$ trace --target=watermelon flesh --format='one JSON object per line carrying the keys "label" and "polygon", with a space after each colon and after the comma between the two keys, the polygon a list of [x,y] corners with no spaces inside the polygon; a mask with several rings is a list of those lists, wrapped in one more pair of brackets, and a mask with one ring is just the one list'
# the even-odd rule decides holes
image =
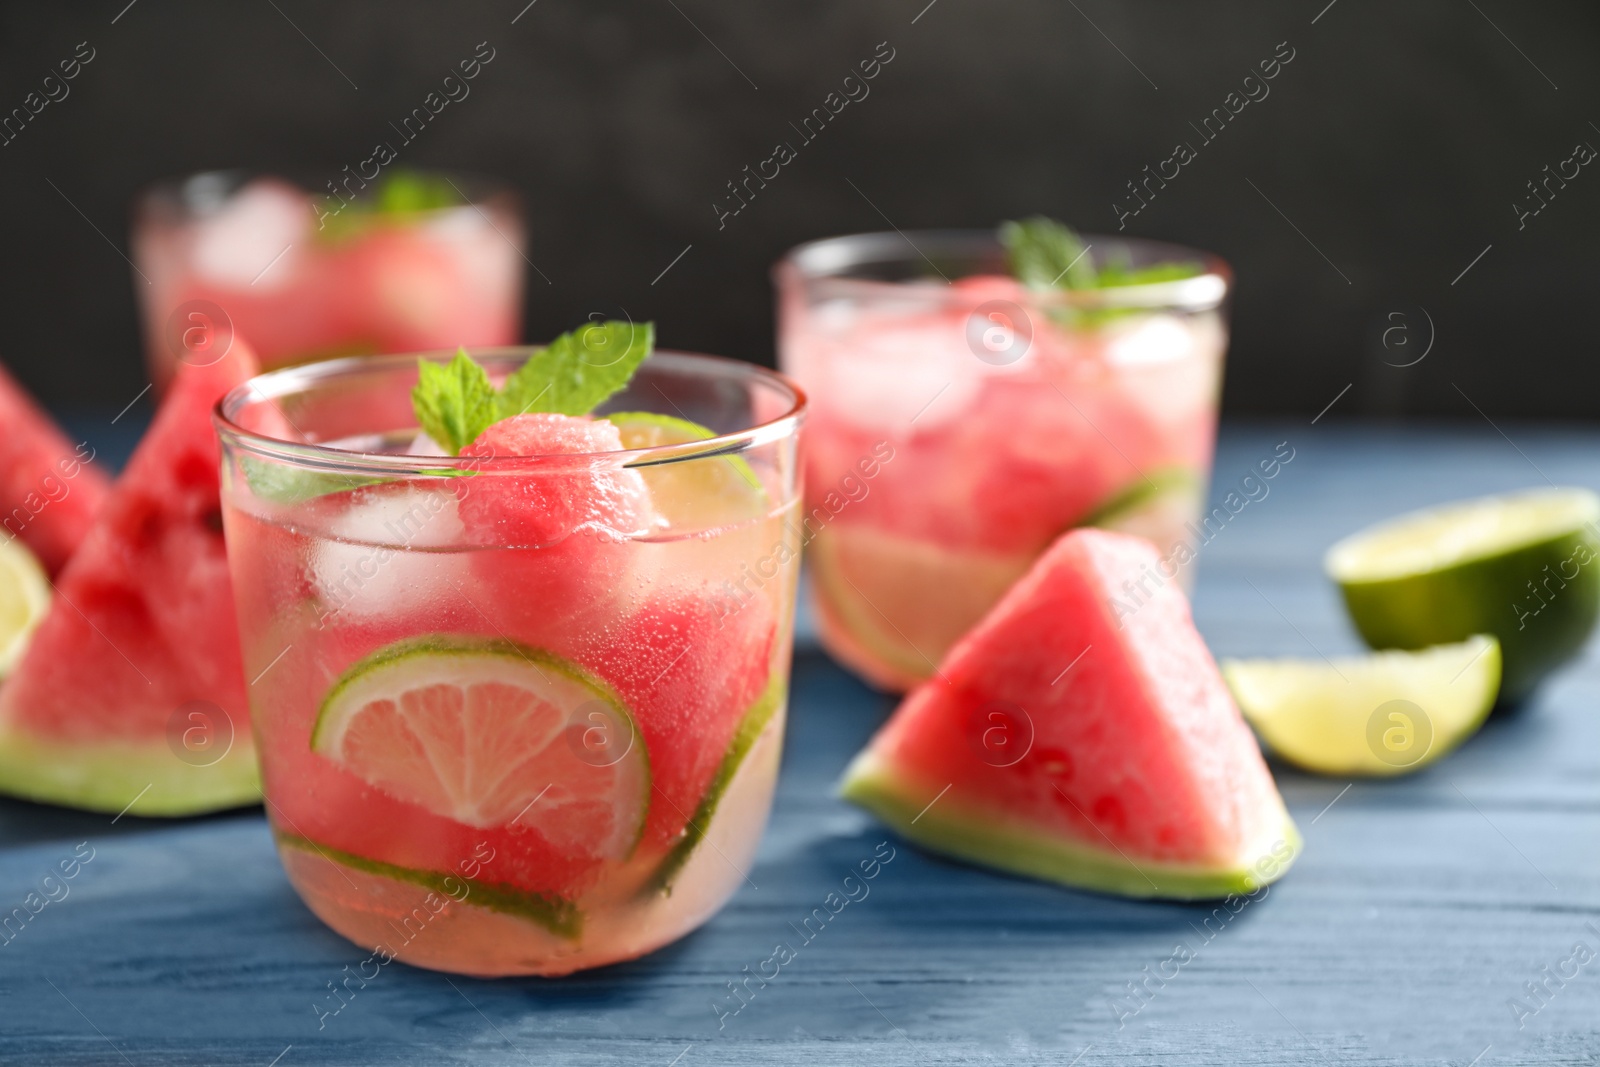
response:
{"label": "watermelon flesh", "polygon": [[95,451],[85,442],[75,446],[5,370],[0,367],[0,425],[6,429],[0,436],[0,521],[8,538],[22,538],[51,576],[57,575],[86,535],[111,485],[105,473],[91,463]]}
{"label": "watermelon flesh", "polygon": [[[1301,842],[1264,761],[1190,616],[1187,600],[1174,581],[1159,579],[1157,551],[1144,539],[1082,528],[1063,535],[940,664],[937,676],[913,691],[848,769],[841,792],[928,849],[1015,873],[1126,896],[1198,899],[1248,892],[1284,874]],[[1140,598],[1129,598],[1127,583],[1144,583]]]}
{"label": "watermelon flesh", "polygon": [[0,694],[0,790],[28,798],[90,809],[157,815],[180,815],[248,803],[258,794],[236,620],[220,517],[219,448],[211,423],[211,409],[225,392],[257,372],[254,358],[237,338],[228,355],[208,366],[184,365],[81,546],[57,579],[57,597],[15,673]]}

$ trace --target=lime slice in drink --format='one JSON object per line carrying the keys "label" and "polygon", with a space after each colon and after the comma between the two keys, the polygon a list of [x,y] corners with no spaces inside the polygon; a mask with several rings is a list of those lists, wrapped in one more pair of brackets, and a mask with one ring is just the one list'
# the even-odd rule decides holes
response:
{"label": "lime slice in drink", "polygon": [[517,825],[536,829],[554,846],[571,855],[621,861],[631,855],[641,833],[649,801],[650,771],[644,742],[622,701],[603,683],[575,665],[548,652],[504,642],[439,635],[399,642],[373,654],[344,673],[323,702],[310,740],[313,750],[385,793],[461,823],[483,828]]}
{"label": "lime slice in drink", "polygon": [[[769,501],[763,482],[741,455],[723,455],[634,467],[647,481],[656,510],[674,527],[712,528],[737,523],[766,514]],[[607,419],[617,426],[625,448],[636,449],[681,444],[711,439],[716,436],[711,430],[684,419],[648,412],[627,412],[608,415]]]}
{"label": "lime slice in drink", "polygon": [[1500,645],[1492,636],[1478,635],[1461,642],[1414,652],[1390,651],[1339,659],[1224,660],[1222,671],[1247,720],[1278,755],[1308,771],[1334,775],[1397,775],[1420,769],[1455,748],[1478,729],[1496,700],[1501,673]]}
{"label": "lime slice in drink", "polygon": [[1115,495],[1083,519],[1078,525],[1097,527],[1144,537],[1164,549],[1176,530],[1182,530],[1184,522],[1193,521],[1200,509],[1202,488],[1200,481],[1190,468],[1172,467],[1152,472]]}
{"label": "lime slice in drink", "polygon": [[0,543],[0,678],[7,677],[26,649],[31,635],[43,618],[51,602],[51,587],[42,567],[31,551],[19,540],[14,538]]}
{"label": "lime slice in drink", "polygon": [[759,698],[743,713],[736,732],[717,770],[684,830],[684,835],[660,863],[646,887],[646,892],[670,892],[672,883],[706,835],[721,800],[750,751],[787,697],[786,679],[780,671],[771,671],[768,683]]}
{"label": "lime slice in drink", "polygon": [[1499,639],[1504,657],[1503,700],[1514,701],[1526,695],[1542,678],[1580,651],[1600,614],[1600,497],[1583,489],[1542,489],[1455,503],[1406,514],[1349,536],[1329,549],[1324,564],[1329,575],[1339,586],[1356,627],[1371,647],[1413,649],[1462,640],[1475,633],[1491,633]]}

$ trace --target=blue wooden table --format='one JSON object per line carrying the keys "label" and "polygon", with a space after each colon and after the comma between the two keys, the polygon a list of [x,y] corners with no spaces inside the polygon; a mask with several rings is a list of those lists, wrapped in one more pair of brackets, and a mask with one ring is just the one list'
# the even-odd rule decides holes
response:
{"label": "blue wooden table", "polygon": [[[1323,780],[1273,766],[1307,844],[1290,876],[1223,925],[1206,906],[1122,901],[994,875],[924,856],[830,794],[834,778],[891,706],[807,646],[797,653],[789,742],[774,817],[747,887],[704,929],[649,958],[561,980],[473,981],[392,965],[320,1028],[315,1003],[365,953],[330,933],[300,904],[283,877],[258,810],[172,824],[0,802],[0,913],[18,904],[60,860],[81,861],[66,896],[49,904],[0,951],[0,1064],[302,1064],[968,1064],[1595,1064],[1600,1053],[1600,962],[1573,963],[1575,944],[1600,951],[1600,666],[1591,655],[1557,678],[1517,715],[1498,715],[1456,755],[1417,776],[1386,782]],[[1286,440],[1296,457],[1203,551],[1195,611],[1217,654],[1333,654],[1358,648],[1317,560],[1336,536],[1391,513],[1442,499],[1552,482],[1600,487],[1600,433],[1520,426],[1392,430],[1297,424],[1230,428],[1218,453],[1215,497]],[[848,905],[738,1012],[729,1015],[729,984],[765,958],[883,841],[895,851],[865,898]],[[1173,978],[1146,982],[1182,941],[1196,954]],[[1129,982],[1152,991],[1135,1001]]]}

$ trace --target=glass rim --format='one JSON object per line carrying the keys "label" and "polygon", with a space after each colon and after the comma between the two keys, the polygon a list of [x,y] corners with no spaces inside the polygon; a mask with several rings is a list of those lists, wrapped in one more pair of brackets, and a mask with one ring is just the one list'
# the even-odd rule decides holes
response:
{"label": "glass rim", "polygon": [[[191,200],[193,195],[184,188],[197,181],[208,179],[228,183],[227,197],[231,197],[250,182],[263,179],[275,181],[291,186],[311,200],[332,198],[332,194],[313,187],[314,175],[309,169],[288,171],[235,167],[219,167],[161,177],[143,184],[134,195],[135,214],[143,216],[156,212],[178,213],[183,218],[203,217],[203,210]],[[409,214],[421,217],[436,217],[464,208],[474,208],[500,204],[520,206],[520,197],[510,180],[470,171],[429,167],[406,167],[400,169],[425,176],[446,178],[463,198],[459,203],[420,209]],[[381,171],[378,177],[368,179],[356,176],[367,185],[373,185],[384,176]]]}
{"label": "glass rim", "polygon": [[[230,389],[212,408],[212,423],[223,444],[257,456],[317,470],[390,476],[451,476],[467,470],[483,473],[515,474],[627,457],[622,468],[647,467],[717,456],[740,454],[760,446],[796,436],[808,410],[808,396],[796,382],[775,370],[732,358],[671,350],[656,350],[644,365],[697,371],[708,377],[729,377],[765,385],[790,401],[784,413],[749,427],[695,441],[622,450],[518,456],[460,457],[360,451],[311,442],[293,442],[244,428],[235,418],[249,404],[281,399],[343,376],[414,366],[419,358],[447,364],[456,351],[442,351],[354,356],[287,367],[261,373]],[[490,346],[472,352],[479,363],[522,362],[542,345]]]}
{"label": "glass rim", "polygon": [[[820,282],[841,295],[905,298],[912,280],[892,281],[846,276],[842,271],[865,265],[921,261],[938,271],[928,254],[976,257],[1001,251],[997,233],[991,229],[901,230],[849,234],[809,241],[793,247],[775,263],[771,273],[778,284]],[[1146,238],[1101,234],[1081,234],[1087,247],[1105,246],[1158,253],[1161,259],[1198,261],[1203,272],[1190,278],[1089,290],[1025,290],[1030,302],[1045,307],[1084,309],[1132,308],[1207,311],[1223,305],[1233,288],[1234,275],[1231,266],[1218,255],[1183,245]],[[944,290],[925,286],[917,295],[942,296],[950,303],[970,304],[972,296],[952,287]]]}

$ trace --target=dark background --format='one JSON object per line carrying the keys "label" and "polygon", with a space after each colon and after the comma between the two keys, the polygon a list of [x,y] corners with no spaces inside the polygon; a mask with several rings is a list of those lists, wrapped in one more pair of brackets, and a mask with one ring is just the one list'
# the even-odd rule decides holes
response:
{"label": "dark background", "polygon": [[[1512,205],[1542,168],[1567,158],[1580,139],[1599,145],[1600,9],[1577,1],[1531,5],[1492,0],[1183,3],[1167,0],[872,0],[736,3],[723,0],[384,2],[101,0],[74,4],[7,4],[0,12],[0,113],[11,109],[85,39],[97,57],[0,155],[0,202],[4,202],[0,356],[51,405],[120,407],[144,386],[126,241],[131,198],[147,182],[177,173],[227,166],[334,174],[356,162],[483,40],[497,51],[465,100],[450,105],[402,154],[403,162],[504,174],[522,191],[531,229],[528,299],[527,337],[544,340],[596,310],[657,319],[663,344],[772,362],[771,262],[805,238],[869,229],[980,225],[1042,211],[1094,232],[1116,229],[1112,200],[1191,129],[1285,40],[1296,58],[1128,227],[1129,233],[1199,245],[1231,260],[1239,276],[1225,405],[1230,413],[1316,413],[1353,382],[1328,418],[1398,414],[1592,417],[1600,380],[1593,326],[1600,168],[1588,167],[1520,232]],[[748,208],[719,231],[712,203],[747,163],[754,165],[884,40],[895,60]]]}

